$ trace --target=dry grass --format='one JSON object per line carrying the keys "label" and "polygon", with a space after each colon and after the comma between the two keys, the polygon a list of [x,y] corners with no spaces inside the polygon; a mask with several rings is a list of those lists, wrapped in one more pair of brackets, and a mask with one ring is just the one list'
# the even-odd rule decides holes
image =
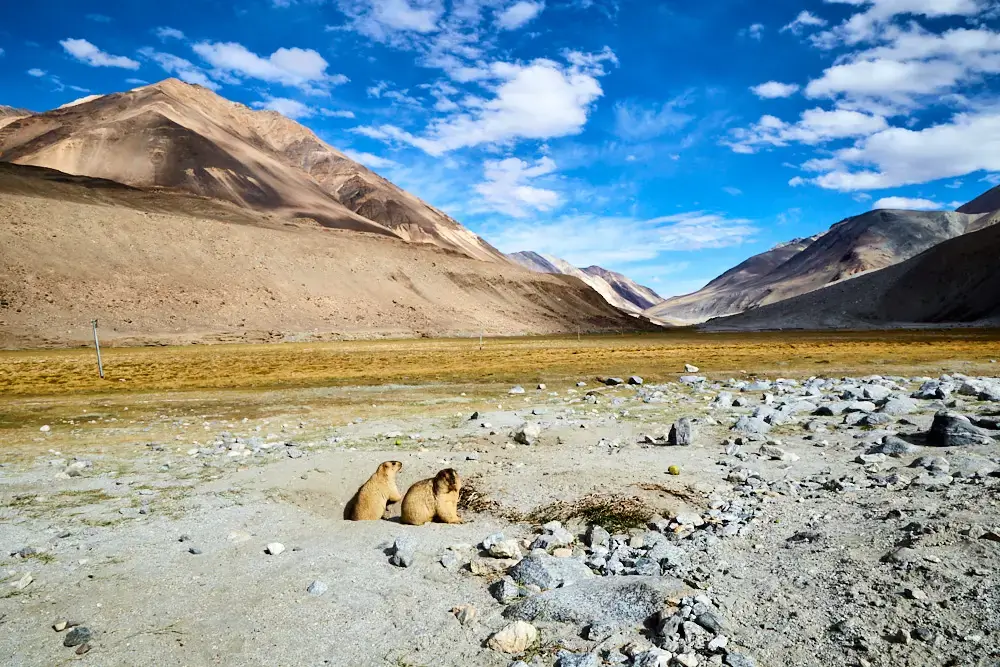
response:
{"label": "dry grass", "polygon": [[842,333],[734,333],[708,334],[685,331],[646,335],[489,339],[481,351],[476,340],[458,339],[134,348],[104,349],[106,380],[98,379],[92,349],[0,352],[0,396],[51,396],[82,393],[103,394],[210,389],[253,389],[443,383],[510,383],[555,382],[591,376],[639,374],[652,381],[675,379],[685,362],[697,363],[705,374],[734,377],[742,374],[803,376],[817,374],[940,372],[944,370],[998,372],[988,359],[1000,356],[1000,330],[967,330]]}

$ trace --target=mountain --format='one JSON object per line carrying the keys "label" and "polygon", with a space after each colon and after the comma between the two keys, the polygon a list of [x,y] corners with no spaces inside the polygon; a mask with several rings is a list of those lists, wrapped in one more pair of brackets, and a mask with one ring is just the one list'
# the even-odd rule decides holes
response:
{"label": "mountain", "polygon": [[848,328],[885,328],[956,324],[992,326],[1000,324],[1000,226],[994,225],[941,242],[914,257],[892,266],[851,278],[808,293],[727,317],[711,320],[700,327],[707,330],[813,329]]}
{"label": "mountain", "polygon": [[0,161],[47,167],[68,173],[107,179],[134,186],[165,187],[232,202],[246,208],[291,219],[312,219],[324,226],[392,236],[412,242],[429,243],[482,260],[506,263],[502,254],[447,215],[430,206],[332,148],[306,128],[273,111],[257,111],[225,99],[205,88],[170,79],[122,93],[86,97],[53,111],[16,118],[0,128]]}
{"label": "mountain", "polygon": [[970,214],[982,214],[1000,211],[1000,184],[957,209],[958,212]]}
{"label": "mountain", "polygon": [[88,341],[90,319],[99,319],[104,341],[117,344],[135,344],[431,336],[517,335],[655,328],[644,319],[624,314],[604,301],[594,290],[573,277],[536,273],[507,262],[485,262],[437,245],[407,242],[393,234],[364,234],[326,226],[309,217],[292,220],[256,211],[244,205],[161,188],[133,186],[36,167],[0,163],[0,310],[0,347],[66,346]]}
{"label": "mountain", "polygon": [[506,257],[535,272],[572,276],[589,285],[603,297],[611,305],[630,312],[641,312],[650,306],[663,300],[652,290],[638,284],[623,275],[596,266],[592,266],[582,270],[557,257],[542,254],[531,251],[523,251],[510,254]]}
{"label": "mountain", "polygon": [[0,128],[1,128],[19,119],[32,115],[33,112],[23,109],[0,105]]}
{"label": "mountain", "polygon": [[736,313],[803,294],[856,275],[890,266],[910,258],[940,243],[991,224],[987,216],[953,212],[885,210],[876,210],[835,223],[828,231],[818,236],[781,245],[750,259],[720,276],[698,292],[670,299],[645,311],[649,317],[672,318],[692,323]]}
{"label": "mountain", "polygon": [[637,283],[623,274],[605,269],[599,266],[594,265],[581,269],[587,275],[601,279],[608,284],[621,297],[641,310],[647,309],[663,301],[663,298],[650,288]]}

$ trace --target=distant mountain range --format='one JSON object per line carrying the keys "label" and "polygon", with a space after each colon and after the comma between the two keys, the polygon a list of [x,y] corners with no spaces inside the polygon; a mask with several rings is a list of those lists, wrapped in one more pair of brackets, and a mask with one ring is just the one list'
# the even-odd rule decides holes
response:
{"label": "distant mountain range", "polygon": [[574,266],[560,258],[531,251],[521,251],[507,255],[510,259],[529,269],[542,273],[567,275],[575,277],[594,288],[610,304],[627,311],[638,313],[662,302],[663,298],[650,288],[640,285],[624,275],[596,266],[591,266],[581,269]]}
{"label": "distant mountain range", "polygon": [[995,221],[990,217],[975,213],[891,210],[875,210],[837,222],[828,231],[813,237],[791,241],[749,259],[723,274],[695,293],[671,298],[647,310],[646,314],[654,318],[670,318],[689,323],[698,323],[712,318],[735,314],[796,297],[861,274],[893,266],[948,240],[982,229]]}

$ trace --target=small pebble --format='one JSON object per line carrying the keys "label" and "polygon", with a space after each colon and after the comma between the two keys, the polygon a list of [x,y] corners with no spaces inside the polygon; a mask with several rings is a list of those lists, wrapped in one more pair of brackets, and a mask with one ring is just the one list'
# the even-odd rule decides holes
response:
{"label": "small pebble", "polygon": [[280,543],[275,542],[267,544],[267,545],[265,550],[267,554],[275,556],[280,554],[285,551],[284,545]]}
{"label": "small pebble", "polygon": [[84,645],[92,639],[92,633],[89,628],[82,626],[78,626],[69,631],[66,635],[63,643],[65,647],[72,647]]}
{"label": "small pebble", "polygon": [[315,579],[307,588],[307,593],[314,596],[320,596],[324,594],[328,589],[328,585],[321,581]]}

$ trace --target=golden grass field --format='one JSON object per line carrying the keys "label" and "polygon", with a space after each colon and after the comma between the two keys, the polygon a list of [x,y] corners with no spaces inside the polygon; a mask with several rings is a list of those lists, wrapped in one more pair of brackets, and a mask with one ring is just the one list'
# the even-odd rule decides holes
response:
{"label": "golden grass field", "polygon": [[765,375],[808,376],[813,375],[938,373],[949,370],[970,373],[1000,373],[1000,366],[989,362],[1000,357],[1000,330],[966,329],[941,331],[839,332],[698,333],[686,330],[642,335],[487,339],[481,350],[477,339],[427,339],[382,341],[128,348],[103,349],[105,380],[98,378],[94,349],[18,351],[0,352],[0,395],[8,397],[76,395],[227,389],[268,389],[450,383],[467,384],[556,382],[602,375],[642,375],[648,382],[676,379],[686,363],[694,363],[711,376]]}

